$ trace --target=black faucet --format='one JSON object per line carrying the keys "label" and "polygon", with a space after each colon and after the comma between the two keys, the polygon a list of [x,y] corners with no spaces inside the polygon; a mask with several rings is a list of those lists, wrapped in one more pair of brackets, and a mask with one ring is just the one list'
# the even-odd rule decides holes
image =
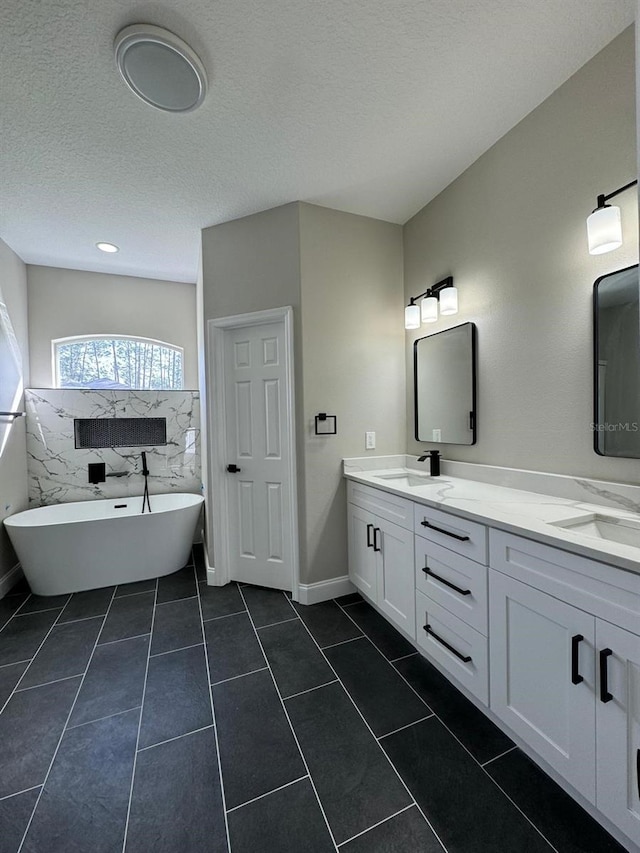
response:
{"label": "black faucet", "polygon": [[430,475],[435,477],[440,475],[440,450],[430,450],[428,453],[418,458],[418,462],[422,462],[429,458],[430,466]]}

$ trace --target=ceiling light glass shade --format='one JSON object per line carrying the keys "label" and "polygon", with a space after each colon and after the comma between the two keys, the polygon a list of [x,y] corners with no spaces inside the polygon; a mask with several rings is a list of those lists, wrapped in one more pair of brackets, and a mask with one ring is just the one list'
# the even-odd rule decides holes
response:
{"label": "ceiling light glass shade", "polygon": [[193,50],[181,39],[167,30],[150,25],[137,24],[125,28],[117,35],[114,45],[117,66],[127,86],[139,97],[152,106],[167,112],[180,113],[189,112],[197,108],[203,101],[207,91],[207,80],[204,66]]}
{"label": "ceiling light glass shade", "polygon": [[430,323],[438,321],[438,299],[434,296],[427,296],[421,300],[421,318],[423,323]]}
{"label": "ceiling light glass shade", "polygon": [[405,308],[405,329],[409,330],[418,329],[420,328],[420,307],[417,305],[412,303]]}
{"label": "ceiling light glass shade", "polygon": [[457,287],[452,286],[442,289],[439,294],[440,312],[443,316],[458,314],[458,296]]}
{"label": "ceiling light glass shade", "polygon": [[119,251],[119,248],[114,244],[109,243],[105,242],[96,242],[96,247],[100,250],[107,253],[115,253]]}
{"label": "ceiling light glass shade", "polygon": [[589,253],[593,255],[599,255],[619,248],[622,244],[622,232],[620,208],[616,206],[605,206],[597,209],[587,218],[587,226]]}

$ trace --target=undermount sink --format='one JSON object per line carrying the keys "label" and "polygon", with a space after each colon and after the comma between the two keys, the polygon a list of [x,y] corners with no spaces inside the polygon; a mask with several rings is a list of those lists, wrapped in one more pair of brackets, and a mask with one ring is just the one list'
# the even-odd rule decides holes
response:
{"label": "undermount sink", "polygon": [[579,517],[552,523],[553,526],[565,529],[592,538],[600,539],[640,548],[640,522],[632,519],[622,519],[617,517],[599,513],[590,513]]}
{"label": "undermount sink", "polygon": [[440,482],[444,482],[443,478],[439,477],[431,477],[431,475],[418,472],[399,472],[375,475],[376,479],[399,485],[405,487],[418,487],[433,484]]}

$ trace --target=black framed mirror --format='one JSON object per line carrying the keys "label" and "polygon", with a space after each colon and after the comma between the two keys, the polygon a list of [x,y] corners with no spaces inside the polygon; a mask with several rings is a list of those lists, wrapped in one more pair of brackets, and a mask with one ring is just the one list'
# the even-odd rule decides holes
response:
{"label": "black framed mirror", "polygon": [[476,328],[474,323],[467,323],[418,339],[414,344],[414,376],[415,436],[417,441],[453,444],[472,445],[476,440]]}
{"label": "black framed mirror", "polygon": [[598,455],[628,458],[640,458],[640,309],[638,265],[634,265],[600,277],[594,284],[593,312],[594,316],[594,420],[592,426],[594,433],[594,450]]}

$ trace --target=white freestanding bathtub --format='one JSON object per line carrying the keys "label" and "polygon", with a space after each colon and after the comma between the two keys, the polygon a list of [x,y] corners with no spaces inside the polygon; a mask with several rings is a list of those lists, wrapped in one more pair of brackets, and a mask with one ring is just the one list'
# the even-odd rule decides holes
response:
{"label": "white freestanding bathtub", "polygon": [[202,496],[191,494],[151,494],[151,513],[142,514],[142,497],[76,502],[43,507],[20,512],[5,519],[4,523],[33,593],[47,596],[81,591],[168,575],[187,563],[203,500]]}

